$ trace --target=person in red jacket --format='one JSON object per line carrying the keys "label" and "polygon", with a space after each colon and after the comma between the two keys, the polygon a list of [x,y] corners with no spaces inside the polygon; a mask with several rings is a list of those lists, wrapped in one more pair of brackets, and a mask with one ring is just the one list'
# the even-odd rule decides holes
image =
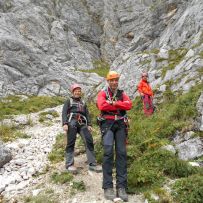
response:
{"label": "person in red jacket", "polygon": [[118,89],[118,84],[120,75],[114,71],[110,71],[107,75],[107,80],[108,86],[106,87],[98,93],[97,102],[97,108],[101,111],[100,120],[100,128],[102,136],[103,148],[104,150],[102,167],[103,171],[103,183],[104,195],[107,200],[113,200],[116,196],[113,189],[113,180],[112,173],[114,158],[114,141],[115,143],[116,160],[115,158],[116,165],[116,181],[117,197],[121,198],[124,201],[128,201],[128,196],[126,192],[127,184],[127,159],[126,144],[127,132],[126,128],[127,116],[126,111],[132,109],[132,102],[123,90]]}
{"label": "person in red jacket", "polygon": [[151,87],[148,81],[148,73],[144,72],[146,73],[142,73],[142,78],[138,85],[138,90],[142,99],[143,103],[143,110],[146,116],[147,114],[147,116],[153,114],[154,110],[153,103],[153,97],[154,95]]}

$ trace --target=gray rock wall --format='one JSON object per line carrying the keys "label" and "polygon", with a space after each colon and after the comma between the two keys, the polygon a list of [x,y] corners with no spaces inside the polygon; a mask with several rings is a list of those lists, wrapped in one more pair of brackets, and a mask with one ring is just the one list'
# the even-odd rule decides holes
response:
{"label": "gray rock wall", "polygon": [[[160,88],[163,92],[165,83],[170,80],[179,83],[171,87],[173,91],[180,90],[186,91],[192,86],[202,80],[201,69],[203,65],[202,52],[203,48],[202,44],[203,38],[202,30],[203,20],[203,2],[199,0],[185,1],[187,0],[165,0],[161,1],[155,0],[128,0],[124,1],[118,0],[76,0],[72,1],[58,0],[0,0],[0,97],[17,93],[41,95],[64,95],[69,93],[68,89],[73,82],[80,82],[84,87],[89,96],[94,89],[104,80],[95,74],[81,72],[80,70],[94,69],[93,65],[96,60],[101,59],[108,61],[111,65],[111,69],[115,69],[121,73],[121,86],[132,97],[136,96],[136,86],[140,77],[140,73],[144,70],[149,70],[151,81],[154,88]],[[165,68],[171,64],[170,51],[174,50],[182,48],[186,50],[185,56],[175,63],[171,69]],[[158,52],[154,53],[155,48]]]}

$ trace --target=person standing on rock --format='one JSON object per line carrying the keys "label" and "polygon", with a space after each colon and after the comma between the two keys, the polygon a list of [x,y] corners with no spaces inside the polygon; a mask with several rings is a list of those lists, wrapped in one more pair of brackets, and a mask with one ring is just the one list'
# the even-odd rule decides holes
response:
{"label": "person standing on rock", "polygon": [[154,111],[153,100],[153,95],[154,95],[151,87],[148,80],[148,74],[149,73],[145,72],[143,73],[142,73],[141,77],[141,81],[139,83],[137,87],[138,88],[138,92],[139,92],[142,99],[143,104],[143,108],[144,114],[148,116],[152,115]]}
{"label": "person standing on rock", "polygon": [[118,84],[120,76],[116,71],[110,71],[107,75],[106,79],[108,84],[105,88],[98,93],[97,102],[97,106],[101,113],[100,117],[98,119],[102,136],[103,148],[104,152],[103,157],[103,162],[102,166],[103,172],[103,183],[104,195],[107,200],[114,200],[116,197],[113,187],[113,181],[112,172],[114,161],[114,141],[115,143],[115,147],[116,157],[115,161],[116,167],[116,181],[117,197],[121,198],[124,201],[128,201],[128,196],[126,192],[127,186],[127,153],[126,149],[127,127],[127,116],[126,111],[132,109],[132,103],[128,96],[124,92],[123,90],[118,89]]}
{"label": "person standing on rock", "polygon": [[66,132],[67,136],[67,143],[65,151],[65,166],[68,171],[75,173],[77,173],[77,169],[74,165],[74,149],[76,140],[76,136],[78,132],[82,137],[85,144],[87,158],[89,166],[89,170],[95,171],[96,172],[100,172],[102,171],[101,167],[97,166],[95,157],[93,139],[91,133],[90,133],[92,130],[90,117],[88,109],[85,103],[81,98],[82,93],[82,89],[80,85],[78,84],[73,84],[71,87],[72,96],[66,101],[65,101],[62,112],[62,120],[63,130]]}

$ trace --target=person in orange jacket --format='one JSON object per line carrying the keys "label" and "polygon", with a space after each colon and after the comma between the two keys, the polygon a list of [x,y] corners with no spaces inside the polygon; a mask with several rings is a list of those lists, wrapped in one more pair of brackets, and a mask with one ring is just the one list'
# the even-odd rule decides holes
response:
{"label": "person in orange jacket", "polygon": [[106,79],[107,79],[108,86],[106,87],[98,93],[97,102],[97,108],[101,111],[100,120],[100,128],[102,136],[103,148],[104,150],[102,167],[103,171],[103,183],[104,195],[107,200],[114,200],[116,196],[113,189],[113,180],[112,173],[114,158],[114,143],[115,141],[116,163],[116,181],[117,197],[121,198],[124,201],[128,201],[128,196],[126,192],[127,184],[127,159],[126,144],[127,132],[126,128],[127,116],[126,111],[132,109],[132,102],[123,90],[118,89],[118,84],[120,75],[114,71],[110,71],[107,75]]}
{"label": "person in orange jacket", "polygon": [[147,116],[153,114],[154,110],[153,101],[153,97],[154,95],[151,87],[148,81],[148,73],[144,72],[143,74],[142,72],[142,78],[137,87],[143,102],[143,110],[146,116],[147,114]]}

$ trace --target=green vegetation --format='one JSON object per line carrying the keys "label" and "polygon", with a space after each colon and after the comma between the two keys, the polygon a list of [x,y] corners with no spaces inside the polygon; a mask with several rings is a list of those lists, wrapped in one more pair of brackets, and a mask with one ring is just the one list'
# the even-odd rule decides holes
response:
{"label": "green vegetation", "polygon": [[193,203],[191,202],[198,203],[202,203],[203,197],[203,176],[201,175],[194,175],[189,177],[180,179],[181,180],[177,180],[173,186],[173,190],[172,194],[174,199],[174,202],[185,203]]}
{"label": "green vegetation", "polygon": [[159,49],[152,49],[150,50],[145,50],[141,53],[148,54],[158,54],[159,53]]}
{"label": "green vegetation", "polygon": [[202,59],[203,57],[203,52],[202,50],[199,54]]}
{"label": "green vegetation", "polygon": [[[193,129],[192,124],[197,115],[196,104],[201,92],[202,83],[191,89],[187,94],[181,95],[171,92],[170,87],[173,81],[169,81],[166,90],[163,95],[163,102],[157,107],[157,111],[150,117],[144,116],[142,110],[142,104],[139,97],[134,100],[133,109],[128,113],[131,121],[128,138],[130,143],[127,145],[128,151],[128,182],[129,192],[134,193],[142,191],[150,202],[157,202],[150,196],[155,193],[159,198],[159,202],[201,202],[202,198],[202,177],[203,173],[201,168],[191,166],[185,161],[179,160],[176,155],[163,149],[164,146],[170,143],[170,139],[176,131],[187,131]],[[29,103],[30,98],[24,101],[17,101],[13,103],[14,98],[7,98],[0,102],[0,105],[2,114],[1,119],[9,115],[23,113],[19,110],[23,107],[25,107],[22,111],[28,113],[40,109],[45,108],[44,99],[42,103],[37,101]],[[100,114],[94,102],[88,104],[92,119],[94,128],[93,134],[95,145],[96,156],[99,163],[101,163],[102,155],[102,150],[100,133],[96,121],[96,116]],[[71,189],[73,193],[76,191],[85,191],[85,186],[83,181],[75,182],[71,174],[67,172],[60,173],[54,172],[50,178],[54,183],[61,184],[67,183],[73,180]],[[62,133],[57,136],[52,152],[49,155],[49,160],[53,163],[64,161],[65,135]],[[27,197],[26,202],[56,202],[54,193],[44,192],[35,197]],[[15,135],[15,128],[2,125],[0,127],[0,139],[8,140],[12,139],[11,135]],[[169,194],[161,187],[172,179],[178,179],[174,185],[172,195]],[[63,100],[56,101],[52,104],[51,100],[49,104],[54,105],[60,104]],[[17,132],[17,136],[27,137],[27,136]],[[201,132],[195,132],[196,136],[201,136]],[[47,112],[41,114],[42,118],[47,115]]]}
{"label": "green vegetation", "polygon": [[[33,96],[26,96],[26,100],[23,95],[19,96],[9,96],[5,98],[1,98],[0,101],[0,121],[1,121],[6,118],[10,118],[14,115],[24,114],[28,114],[32,112],[36,112],[49,107],[53,107],[63,103],[64,99],[65,98],[59,97],[51,97],[39,96],[41,97]],[[25,126],[21,125],[20,125],[16,127],[15,125],[8,125],[0,123],[0,139],[5,142],[14,140],[17,138],[29,138],[29,136],[19,131],[21,129]],[[28,116],[26,125],[32,125],[32,120]],[[40,116],[40,121],[41,121],[45,118],[45,114],[47,113],[41,113]],[[58,116],[56,112],[50,112],[48,113],[55,117]]]}
{"label": "green vegetation", "polygon": [[202,76],[203,74],[203,67],[202,67],[197,70],[199,74],[199,76]]}
{"label": "green vegetation", "polygon": [[93,62],[94,69],[88,70],[80,70],[78,71],[92,73],[96,73],[100,76],[102,77],[106,77],[107,73],[109,72],[110,66],[108,63],[102,60],[97,60]]}
{"label": "green vegetation", "polygon": [[158,106],[158,109],[154,115],[150,117],[144,116],[142,112],[142,105],[139,97],[135,99],[133,109],[128,113],[131,119],[129,135],[128,156],[128,173],[129,191],[134,193],[140,191],[148,193],[154,192],[155,189],[160,188],[170,179],[188,177],[195,174],[202,174],[202,169],[200,168],[191,166],[185,161],[179,160],[176,155],[163,149],[162,146],[168,144],[171,137],[178,129],[179,131],[186,130],[190,130],[192,121],[197,115],[196,104],[201,92],[201,84],[191,89],[191,91],[181,96],[177,96],[170,92],[164,95],[164,102]]}
{"label": "green vegetation", "polygon": [[48,157],[49,159],[52,163],[56,163],[64,160],[64,154],[65,142],[65,138],[66,140],[65,134],[62,133],[57,135],[55,145],[54,143],[52,151],[53,152],[49,153]]}
{"label": "green vegetation", "polygon": [[56,195],[52,189],[47,189],[47,190],[40,192],[37,196],[33,196],[25,197],[24,202],[29,203],[46,203],[44,202],[49,203],[58,203],[58,195]]}
{"label": "green vegetation", "polygon": [[46,108],[53,107],[54,107],[63,103],[64,102],[64,98],[60,97],[56,97],[40,96],[29,96],[27,99],[23,100],[22,100],[20,96],[9,96],[5,98],[2,98],[0,101],[0,120],[1,120],[8,116],[15,115],[24,114],[28,114],[33,112],[37,112]]}
{"label": "green vegetation", "polygon": [[86,187],[83,181],[73,181],[72,189],[83,192],[86,190]]}
{"label": "green vegetation", "polygon": [[39,122],[43,123],[43,122],[47,121],[48,117],[47,119],[47,115],[50,115],[54,117],[54,118],[59,117],[59,114],[55,111],[48,111],[44,112],[41,112],[39,115]]}
{"label": "green vegetation", "polygon": [[26,134],[22,132],[14,126],[12,126],[0,124],[0,140],[4,141],[5,142],[11,141],[16,139],[19,138],[29,138],[31,137]]}
{"label": "green vegetation", "polygon": [[[177,49],[169,50],[168,54],[169,53],[168,63],[170,63],[165,67],[162,68],[162,78],[164,78],[167,71],[167,70],[171,70],[175,68],[175,66],[179,64],[182,60],[186,54],[188,50],[184,48],[179,48]],[[165,60],[167,59],[158,58],[157,61],[160,62],[164,60]]]}
{"label": "green vegetation", "polygon": [[[164,61],[168,62],[168,65],[161,67],[162,73],[161,72],[161,77],[164,78],[166,74],[167,71],[170,70],[174,69],[182,60],[186,54],[188,50],[189,49],[183,48],[180,48],[176,49],[172,49],[168,51],[168,59],[164,58],[157,57],[156,60],[157,63],[160,63]],[[157,56],[159,52],[159,50],[157,49],[153,49],[151,50],[146,50],[141,53],[144,54],[150,54],[148,55],[155,54]],[[140,62],[140,64],[145,65],[150,63],[152,61],[149,59],[143,60],[145,61]],[[200,57],[202,57],[202,51],[200,54]]]}
{"label": "green vegetation", "polygon": [[[164,189],[160,188],[156,188],[152,191],[150,191],[144,192],[145,197],[147,198],[148,202],[153,203],[174,203],[172,202],[172,198],[171,195]],[[153,194],[154,195],[159,198],[158,201],[153,198]]]}
{"label": "green vegetation", "polygon": [[67,172],[63,172],[59,174],[58,172],[54,172],[51,176],[51,178],[54,183],[61,184],[67,183],[73,180],[73,175],[71,173]]}

